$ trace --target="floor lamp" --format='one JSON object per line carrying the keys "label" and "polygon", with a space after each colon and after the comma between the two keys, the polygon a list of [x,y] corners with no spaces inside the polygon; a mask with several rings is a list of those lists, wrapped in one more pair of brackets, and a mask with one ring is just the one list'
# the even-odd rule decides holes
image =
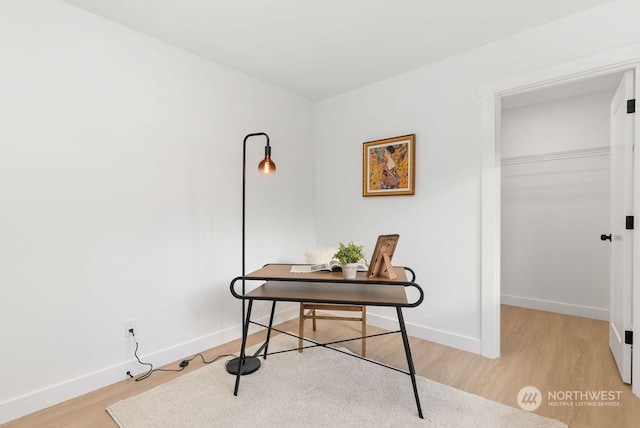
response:
{"label": "floor lamp", "polygon": [[[243,145],[243,171],[242,194],[242,276],[245,277],[245,211],[246,177],[246,145],[249,138],[256,136],[264,136],[266,139],[265,152],[265,156],[258,166],[258,170],[261,175],[268,176],[276,173],[276,165],[271,159],[271,148],[269,142],[269,136],[265,133],[253,133],[248,135],[244,138]],[[251,374],[260,368],[260,362],[258,358],[254,356],[245,356],[244,361],[241,362],[239,357],[228,361],[226,365],[226,370],[230,373],[236,375],[240,369],[242,375]],[[242,327],[244,330],[245,320],[245,303],[242,299]],[[243,278],[242,283],[242,294],[245,295],[245,282]]]}

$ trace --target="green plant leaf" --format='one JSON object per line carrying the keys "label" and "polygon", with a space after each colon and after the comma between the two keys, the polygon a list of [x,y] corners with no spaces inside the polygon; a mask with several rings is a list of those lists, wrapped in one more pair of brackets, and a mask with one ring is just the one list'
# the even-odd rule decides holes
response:
{"label": "green plant leaf", "polygon": [[363,246],[354,244],[351,240],[348,244],[339,243],[339,247],[337,252],[332,256],[336,259],[339,260],[341,264],[357,263],[359,260],[364,258]]}

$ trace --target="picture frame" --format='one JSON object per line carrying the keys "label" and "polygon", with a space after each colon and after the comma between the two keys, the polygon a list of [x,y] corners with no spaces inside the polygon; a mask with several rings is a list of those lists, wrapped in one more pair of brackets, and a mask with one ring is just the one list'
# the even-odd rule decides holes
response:
{"label": "picture frame", "polygon": [[363,143],[363,186],[362,193],[363,197],[380,196],[415,195],[415,133],[402,136]]}
{"label": "picture frame", "polygon": [[399,234],[390,234],[388,235],[379,235],[373,252],[367,273],[367,278],[378,277],[386,277],[390,279],[396,279],[396,275],[391,262],[399,239]]}

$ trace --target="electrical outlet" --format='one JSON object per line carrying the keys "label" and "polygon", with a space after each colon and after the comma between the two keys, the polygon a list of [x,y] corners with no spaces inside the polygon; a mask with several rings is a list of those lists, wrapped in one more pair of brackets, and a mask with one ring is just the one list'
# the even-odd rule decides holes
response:
{"label": "electrical outlet", "polygon": [[136,320],[134,319],[129,319],[124,322],[124,327],[125,337],[133,336],[130,330],[133,329],[135,333],[136,329]]}

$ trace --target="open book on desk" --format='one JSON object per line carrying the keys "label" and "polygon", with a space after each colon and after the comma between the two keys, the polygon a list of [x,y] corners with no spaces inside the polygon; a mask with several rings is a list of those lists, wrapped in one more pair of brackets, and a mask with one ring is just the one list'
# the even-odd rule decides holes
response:
{"label": "open book on desk", "polygon": [[[307,265],[292,265],[290,272],[293,273],[305,273],[325,271],[341,271],[342,269],[340,262],[337,260],[332,260],[327,263]],[[357,271],[367,272],[369,267],[366,263],[362,262],[357,264]]]}

